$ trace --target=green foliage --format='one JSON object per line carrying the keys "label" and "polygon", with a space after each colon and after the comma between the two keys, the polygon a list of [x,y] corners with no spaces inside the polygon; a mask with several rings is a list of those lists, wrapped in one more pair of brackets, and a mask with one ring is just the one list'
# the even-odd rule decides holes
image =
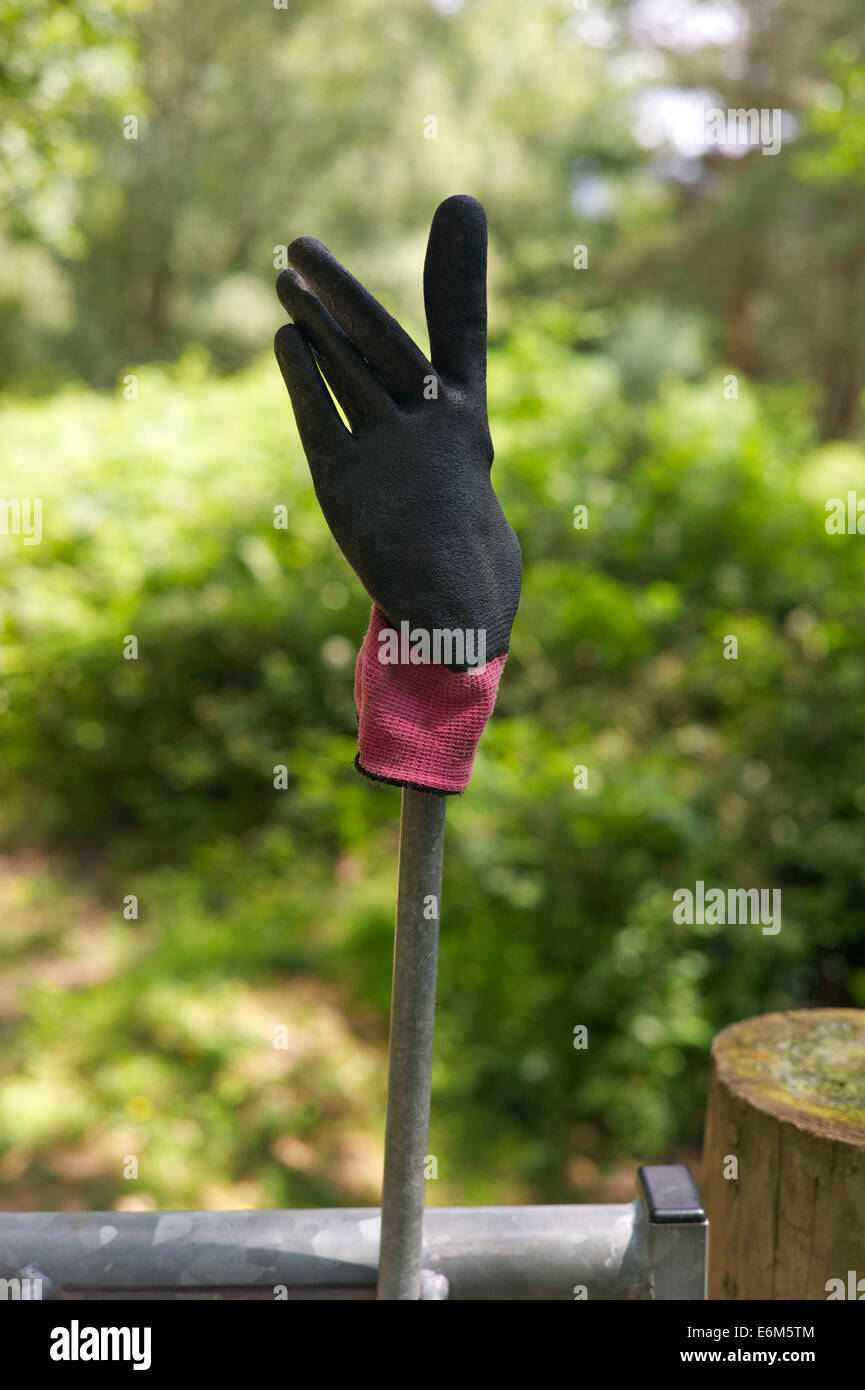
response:
{"label": "green foliage", "polygon": [[[453,191],[471,191],[485,203],[492,228],[493,333],[510,313],[550,299],[568,308],[572,340],[605,341],[637,390],[649,393],[662,364],[689,375],[707,347],[746,374],[774,380],[816,381],[821,427],[829,435],[855,433],[865,364],[865,265],[861,199],[862,85],[859,0],[727,8],[736,37],[712,39],[713,24],[694,25],[698,0],[665,19],[663,5],[596,0],[584,11],[563,0],[390,1],[385,15],[376,1],[242,5],[230,0],[87,0],[83,3],[1,0],[0,92],[6,103],[0,179],[0,305],[4,312],[0,383],[43,392],[70,378],[110,387],[128,361],[173,360],[190,345],[204,343],[222,371],[250,362],[280,320],[271,287],[280,249],[299,234],[319,234],[414,327],[418,324],[416,266],[433,208]],[[787,112],[780,153],[729,158],[710,147],[693,159],[670,130],[652,136],[643,103],[672,93],[693,110],[709,96],[723,107]],[[587,270],[573,269],[574,245],[587,247]]]}
{"label": "green foliage", "polygon": [[[356,776],[352,666],[369,605],[322,523],[276,367],[260,354],[282,316],[271,289],[280,249],[297,234],[318,234],[420,335],[419,263],[434,204],[460,189],[480,196],[491,218],[490,390],[499,492],[524,545],[525,591],[505,677],[468,796],[450,804],[432,1145],[442,1164],[431,1198],[447,1202],[573,1198],[609,1163],[671,1154],[700,1139],[708,1039],[729,1020],[787,1005],[865,1003],[865,955],[858,928],[865,759],[860,740],[865,667],[859,537],[826,534],[825,501],[865,487],[859,432],[865,345],[860,0],[796,1],[695,12],[613,0],[578,9],[567,0],[406,0],[242,6],[231,0],[0,0],[0,384],[0,497],[43,499],[42,544],[0,533],[0,1030],[0,1188],[18,1206],[223,1205],[375,1201],[378,1185],[399,794]],[[688,153],[670,130],[652,135],[643,104],[666,98],[790,113],[779,154]],[[696,883],[783,889],[783,929],[673,925],[672,893]],[[121,1178],[126,1153],[143,1154],[139,1183]],[[288,1052],[270,1046],[276,1027],[288,1028]],[[572,1046],[578,1026],[588,1027],[589,1054]]]}
{"label": "green foliage", "polygon": [[[708,1041],[729,1020],[773,1008],[865,999],[860,941],[863,639],[859,538],[826,535],[824,501],[862,483],[862,452],[850,445],[817,445],[806,398],[739,385],[739,399],[725,399],[721,369],[688,384],[671,375],[648,406],[625,398],[613,359],[575,353],[555,336],[553,315],[545,329],[525,327],[491,354],[490,393],[498,487],[523,544],[526,586],[496,713],[483,739],[470,793],[450,802],[432,1151],[448,1157],[437,1201],[573,1196],[568,1166],[579,1149],[601,1164],[619,1155],[646,1160],[700,1138]],[[215,1171],[236,1187],[255,1178],[254,1201],[302,1203],[375,1196],[322,1134],[379,1125],[389,983],[398,792],[366,783],[354,773],[353,657],[366,623],[367,601],[322,524],[275,366],[268,360],[229,382],[214,380],[198,353],[171,370],[142,369],[134,402],[72,390],[43,405],[7,403],[0,422],[11,456],[6,493],[43,498],[43,544],[2,538],[1,820],[6,847],[49,844],[99,862],[103,971],[70,992],[22,978],[15,1067],[0,1084],[7,1166],[25,1152],[50,1192],[96,1128],[110,1152],[130,1121],[149,1133],[147,1193],[161,1205],[197,1201]],[[708,885],[782,888],[783,929],[673,925],[672,893],[700,879]],[[254,1063],[276,1024],[308,1029],[315,989],[330,1025],[308,1068],[299,1043],[287,1071]],[[60,881],[38,920],[61,960],[69,915]],[[89,1201],[108,1205],[125,1189],[97,1160]],[[12,932],[3,947],[10,970],[30,959],[35,940]],[[123,1109],[139,1097],[159,1115],[159,1125]],[[123,922],[121,900],[136,893],[141,920]],[[588,1027],[589,1054],[572,1046],[576,1026]],[[738,661],[722,658],[727,634],[739,637]],[[288,767],[289,790],[273,789],[276,765]],[[576,505],[588,506],[588,529],[573,528]],[[588,768],[588,789],[574,789],[575,766]],[[138,660],[123,659],[127,637],[138,637]],[[275,507],[287,507],[288,530],[274,529]]]}

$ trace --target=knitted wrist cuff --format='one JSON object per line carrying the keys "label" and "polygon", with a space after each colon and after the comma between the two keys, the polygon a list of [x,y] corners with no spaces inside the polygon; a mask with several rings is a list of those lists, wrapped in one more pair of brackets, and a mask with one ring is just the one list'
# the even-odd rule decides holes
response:
{"label": "knitted wrist cuff", "polygon": [[383,663],[379,634],[392,628],[388,617],[374,604],[368,630],[358,656],[354,690],[359,722],[358,770],[370,778],[445,793],[461,793],[469,785],[477,744],[492,712],[506,655],[502,654],[477,671],[453,671],[439,664]]}

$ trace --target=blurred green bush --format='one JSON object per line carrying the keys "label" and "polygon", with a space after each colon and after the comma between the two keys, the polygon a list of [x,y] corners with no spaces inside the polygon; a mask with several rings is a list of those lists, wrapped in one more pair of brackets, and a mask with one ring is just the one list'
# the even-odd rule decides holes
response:
{"label": "blurred green bush", "polygon": [[[865,945],[862,941],[865,637],[859,537],[826,535],[824,501],[863,483],[862,449],[818,443],[808,401],[798,389],[739,386],[727,400],[721,370],[687,383],[667,374],[649,405],[624,392],[614,358],[573,352],[552,313],[493,350],[489,380],[498,490],[523,543],[526,586],[496,713],[483,739],[470,792],[449,804],[432,1152],[445,1157],[431,1201],[574,1198],[573,1160],[647,1159],[699,1140],[709,1039],[727,1021],[771,1009],[832,1002],[865,1004]],[[25,1157],[40,1200],[54,1190],[56,1149],[82,1143],[138,1093],[164,1120],[151,1142],[147,1190],[159,1205],[195,1204],[216,1170],[274,1203],[334,1202],[355,1191],[329,1148],[315,1171],[299,1161],[315,1135],[380,1126],[399,793],[364,782],[354,771],[353,663],[369,605],[321,520],[277,370],[269,359],[231,380],[212,380],[205,356],[193,351],[173,369],[142,368],[135,401],[73,389],[43,403],[7,402],[0,409],[7,495],[43,499],[43,543],[0,535],[0,831],[8,853],[46,846],[62,851],[107,910],[98,977],[66,985],[41,978],[39,963],[83,930],[74,870],[46,889],[37,935],[15,932],[13,903],[0,955],[23,974],[0,1079],[0,1181],[15,1189]],[[783,930],[765,937],[757,926],[674,926],[672,893],[700,879],[717,886],[782,888]],[[295,1048],[291,1085],[249,1062],[250,1039],[282,1021],[281,998],[303,1039],[310,988],[324,991],[334,1027],[313,1049]],[[86,1190],[91,1205],[111,1205],[125,1185],[96,1162]],[[138,895],[140,920],[121,919],[125,895]],[[279,1143],[295,1145],[295,1164],[272,1157]],[[287,766],[288,790],[273,789],[274,767]],[[738,636],[738,661],[722,657],[728,634]],[[588,1027],[588,1052],[573,1047],[576,1026]],[[127,637],[138,639],[138,660],[123,659]],[[587,529],[574,528],[576,506],[588,507]],[[573,787],[578,765],[587,768],[588,789]]]}

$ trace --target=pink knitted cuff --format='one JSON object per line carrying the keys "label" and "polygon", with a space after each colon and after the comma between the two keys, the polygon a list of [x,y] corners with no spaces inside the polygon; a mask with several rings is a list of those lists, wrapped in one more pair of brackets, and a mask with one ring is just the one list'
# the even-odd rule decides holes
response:
{"label": "pink knitted cuff", "polygon": [[500,677],[507,657],[503,654],[486,664],[483,670],[458,672],[436,664],[383,664],[379,658],[382,648],[378,634],[393,625],[375,604],[368,629],[357,659],[354,692],[359,721],[359,750],[356,762],[359,770],[372,778],[441,792],[460,793],[469,785],[477,745],[494,706]]}

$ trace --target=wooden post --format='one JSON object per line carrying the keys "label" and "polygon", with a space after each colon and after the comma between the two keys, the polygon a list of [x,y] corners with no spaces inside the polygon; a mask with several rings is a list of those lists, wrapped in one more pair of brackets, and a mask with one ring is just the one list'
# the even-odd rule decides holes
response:
{"label": "wooden post", "polygon": [[865,1010],[817,1009],[762,1015],[727,1027],[714,1039],[703,1154],[702,1192],[709,1223],[709,1298],[720,1300],[826,1300],[829,1296],[865,1299]]}

